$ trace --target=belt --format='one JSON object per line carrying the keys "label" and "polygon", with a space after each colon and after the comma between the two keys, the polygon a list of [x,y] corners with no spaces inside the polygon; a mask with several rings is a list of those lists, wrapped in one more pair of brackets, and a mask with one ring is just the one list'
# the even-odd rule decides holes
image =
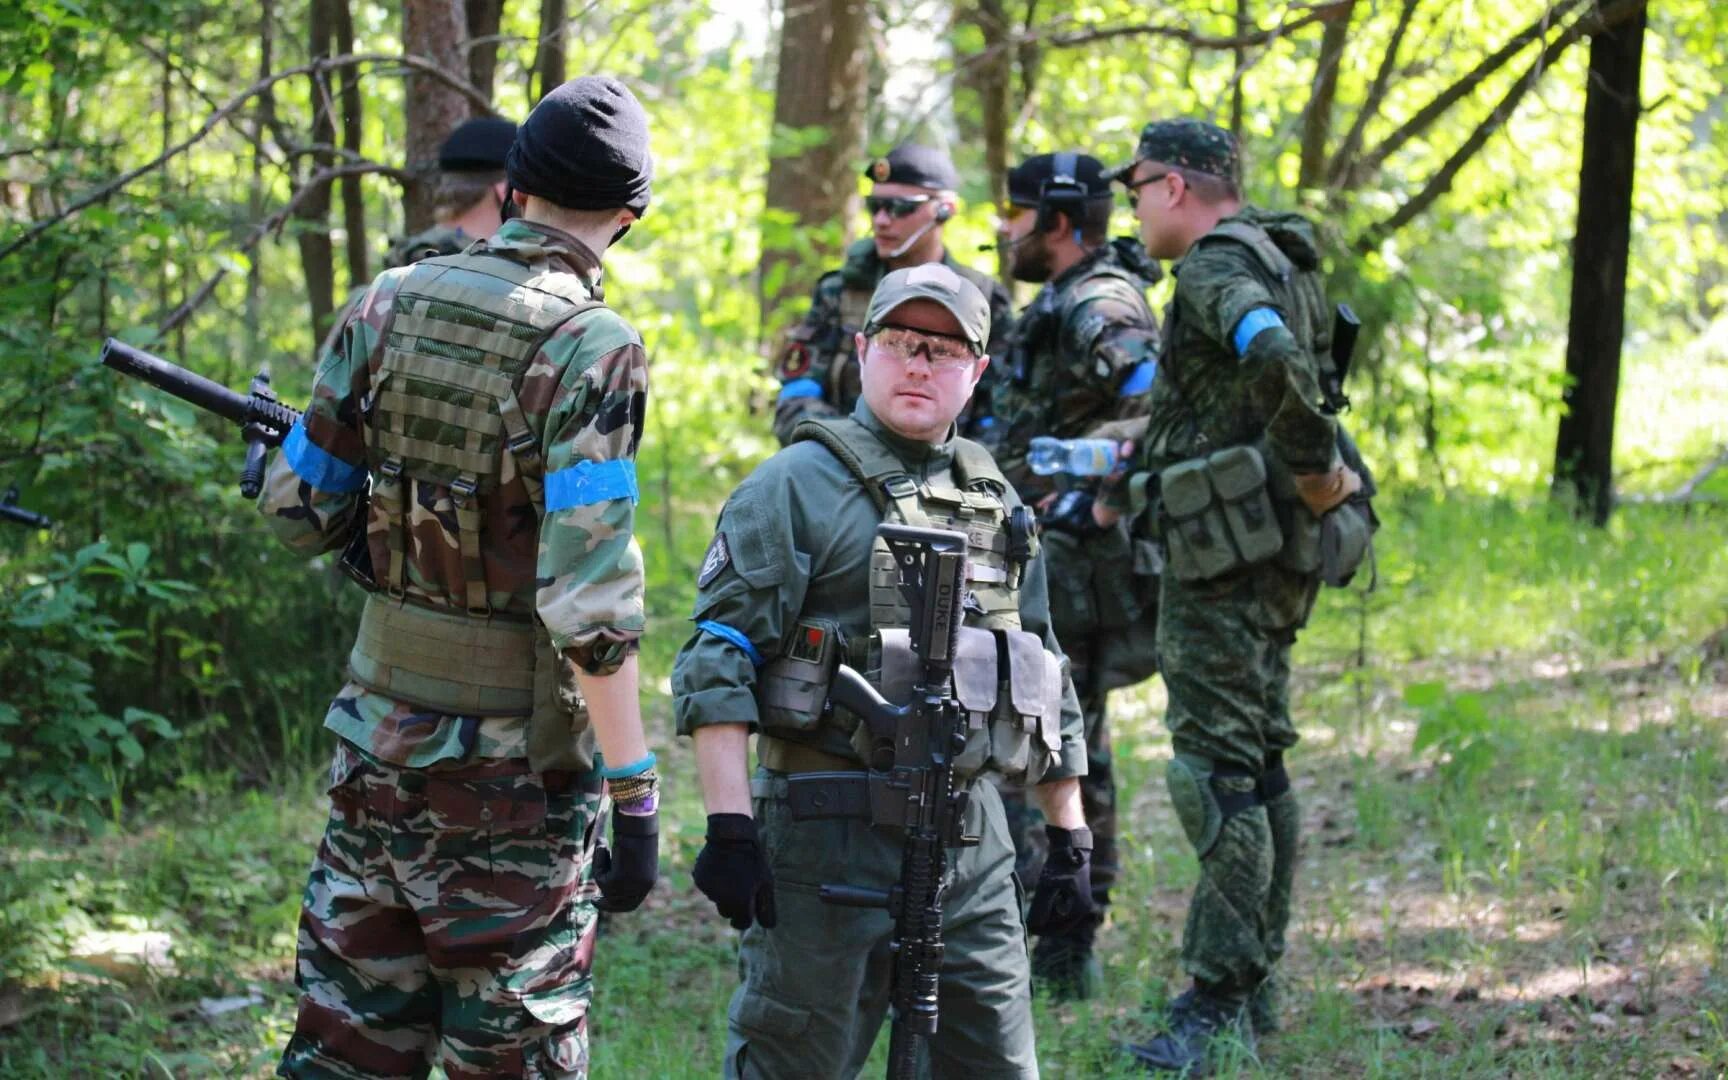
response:
{"label": "belt", "polygon": [[857,772],[862,776],[862,764],[855,758],[825,751],[800,743],[760,733],[757,744],[758,761],[763,768],[786,774],[821,772]]}

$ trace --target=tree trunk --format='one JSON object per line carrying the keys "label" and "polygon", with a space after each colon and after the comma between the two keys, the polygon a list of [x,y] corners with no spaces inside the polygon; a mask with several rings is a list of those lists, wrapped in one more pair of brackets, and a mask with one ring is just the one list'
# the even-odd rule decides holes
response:
{"label": "tree trunk", "polygon": [[[359,175],[345,176],[341,182],[349,288],[360,286],[370,281],[362,181]],[[359,85],[359,69],[350,65],[341,72],[342,145],[350,161],[361,157],[363,121],[362,100]],[[346,55],[354,52],[353,25],[349,0],[332,0],[337,53]]]}
{"label": "tree trunk", "polygon": [[[407,234],[412,234],[433,225],[431,177],[435,172],[439,146],[453,128],[473,114],[468,97],[440,80],[416,72],[407,75],[405,93],[406,152],[409,181],[405,186],[404,204]],[[404,52],[422,57],[448,72],[465,72],[467,68],[460,51],[466,27],[466,15],[459,0],[404,0]]]}
{"label": "tree trunk", "polygon": [[[296,235],[310,308],[313,351],[317,349],[326,334],[334,311],[334,259],[328,219],[331,201],[328,182],[322,182],[306,196],[294,214]],[[327,72],[309,75],[313,118],[309,143],[329,147],[335,140],[331,84]],[[343,0],[312,0],[308,12],[309,25],[308,54],[311,59],[330,56],[335,27],[334,7]],[[334,163],[333,155],[327,150],[314,152],[308,176]]]}
{"label": "tree trunk", "polygon": [[1354,6],[1353,1],[1335,18],[1325,23],[1310,98],[1304,112],[1298,187],[1311,189],[1324,186],[1333,108],[1340,66],[1346,45]]}
{"label": "tree trunk", "polygon": [[566,60],[567,6],[564,0],[542,0],[539,40],[531,80],[537,75],[538,89],[531,88],[529,100],[536,103],[548,93],[566,81]]}
{"label": "tree trunk", "polygon": [[1628,20],[1592,37],[1585,113],[1566,363],[1568,382],[1563,398],[1566,408],[1558,427],[1553,488],[1562,497],[1575,497],[1580,516],[1587,508],[1595,525],[1605,525],[1612,507],[1612,451],[1621,351],[1635,171],[1635,146],[1640,107],[1641,58],[1647,11],[1642,8]]}
{"label": "tree trunk", "polygon": [[[250,255],[247,274],[244,324],[249,355],[261,355],[262,333],[261,327],[263,278],[265,245],[259,244]],[[258,115],[254,123],[251,180],[249,191],[249,208],[251,221],[263,220],[264,215],[264,146],[268,125],[265,113],[274,100],[267,95],[261,97]],[[263,0],[260,6],[258,82],[262,83],[271,76],[273,60],[274,0]]]}
{"label": "tree trunk", "polygon": [[[785,0],[775,91],[775,106],[766,189],[766,209],[790,215],[799,230],[844,223],[854,209],[857,173],[864,144],[870,42],[867,0]],[[815,254],[797,256],[788,241],[765,246],[760,283],[763,312],[773,312],[783,298],[805,291],[821,268],[837,254],[836,233],[817,237]],[[827,137],[814,146],[801,136],[810,128],[823,128]]]}
{"label": "tree trunk", "polygon": [[469,82],[482,91],[489,99],[493,97],[499,43],[496,39],[501,27],[504,0],[465,0],[467,33]]}
{"label": "tree trunk", "polygon": [[[1243,85],[1247,67],[1247,50],[1243,45],[1236,45],[1233,50],[1233,77],[1231,83],[1230,131],[1240,145],[1242,137],[1242,128],[1245,109],[1245,93]],[[1251,0],[1237,0],[1235,15],[1236,34],[1239,39],[1246,36],[1253,27],[1251,5]]]}
{"label": "tree trunk", "polygon": [[[1006,203],[1010,118],[1009,99],[1014,55],[1010,47],[1010,22],[1002,0],[977,0],[976,9],[970,18],[981,29],[987,61],[977,66],[973,77],[980,97],[985,151],[985,163],[992,202],[999,207]],[[1010,281],[1008,252],[1004,249],[997,252],[998,276],[1005,282]]]}

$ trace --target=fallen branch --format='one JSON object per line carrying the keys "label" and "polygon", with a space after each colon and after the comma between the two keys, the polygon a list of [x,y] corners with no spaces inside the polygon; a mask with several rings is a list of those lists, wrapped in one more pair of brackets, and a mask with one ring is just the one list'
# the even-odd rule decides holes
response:
{"label": "fallen branch", "polygon": [[1723,500],[1697,497],[1698,490],[1712,475],[1728,466],[1728,445],[1722,445],[1716,457],[1703,465],[1688,481],[1672,492],[1652,495],[1617,495],[1616,502],[1642,504],[1715,503]]}
{"label": "fallen branch", "polygon": [[216,127],[248,101],[270,90],[275,84],[297,76],[320,73],[363,64],[396,64],[433,77],[455,88],[477,104],[485,115],[493,112],[490,102],[482,92],[459,77],[450,74],[424,58],[410,55],[376,54],[351,54],[322,59],[297,67],[277,72],[255,83],[231,98],[209,116],[197,131],[147,163],[124,173],[64,207],[57,213],[33,224],[0,251],[0,260],[28,244],[55,225],[94,205],[103,202],[140,177],[160,167],[206,138]]}

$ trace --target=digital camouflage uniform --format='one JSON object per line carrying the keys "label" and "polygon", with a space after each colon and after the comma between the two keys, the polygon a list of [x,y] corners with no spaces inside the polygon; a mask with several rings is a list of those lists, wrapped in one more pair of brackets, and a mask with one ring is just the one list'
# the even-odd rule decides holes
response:
{"label": "digital camouflage uniform", "polygon": [[[856,354],[855,335],[862,326],[873,292],[890,269],[877,254],[873,239],[865,238],[852,243],[841,268],[826,273],[816,282],[809,311],[786,335],[776,372],[782,384],[775,410],[774,431],[783,446],[789,442],[798,423],[807,418],[849,415],[862,390]],[[941,262],[970,281],[990,301],[991,333],[987,354],[998,357],[1012,325],[1011,299],[1005,287],[993,277],[959,264],[945,251]],[[964,417],[989,415],[990,388],[994,383],[993,369],[987,369],[961,422],[963,430],[971,430]]]}
{"label": "digital camouflage uniform", "polygon": [[[1007,573],[1000,525],[1017,502],[982,448],[956,437],[936,446],[898,436],[883,426],[860,400],[851,420],[823,420],[804,424],[796,441],[760,466],[729,498],[697,584],[696,633],[681,650],[672,672],[678,730],[687,736],[704,725],[746,723],[759,734],[753,810],[773,877],[779,917],[774,930],[752,924],[741,939],[741,984],[730,1002],[726,1077],[853,1077],[862,1067],[888,1008],[893,920],[887,911],[823,904],[816,891],[824,881],[885,888],[899,880],[902,843],[894,830],[873,827],[866,816],[795,820],[786,797],[788,775],[865,769],[851,714],[815,711],[778,707],[774,677],[779,658],[796,658],[811,641],[832,643],[840,658],[875,680],[882,665],[872,632],[892,606],[872,608],[872,577],[884,573],[874,531],[884,518],[879,499],[811,430],[828,424],[911,480],[886,506],[897,521],[908,504],[939,528],[971,520],[974,583],[982,602],[968,605],[967,625],[1026,630],[1054,653],[1042,559],[1034,556],[1022,571]],[[1010,838],[993,783],[973,783],[966,830],[982,842],[952,851],[945,907],[939,1031],[927,1047],[937,1076],[1036,1077],[1025,932]],[[1060,697],[1050,694],[1046,781],[1080,775],[1085,769],[1082,723],[1068,678],[1060,674]]]}
{"label": "digital camouflage uniform", "polygon": [[[1277,558],[1211,577],[1185,581],[1168,565],[1162,579],[1157,643],[1170,702],[1166,716],[1175,754],[1167,778],[1178,817],[1201,857],[1202,877],[1190,905],[1183,941],[1183,964],[1197,984],[1223,1001],[1241,1001],[1267,981],[1284,951],[1298,836],[1298,808],[1283,770],[1283,753],[1298,741],[1289,713],[1290,648],[1311,610],[1319,583],[1316,572],[1289,569]],[[1172,269],[1176,283],[1140,466],[1150,475],[1229,447],[1258,445],[1269,473],[1324,473],[1335,462],[1335,424],[1321,409],[1315,355],[1309,341],[1314,319],[1294,285],[1306,273],[1316,280],[1319,258],[1312,225],[1298,216],[1245,208],[1202,237]],[[1274,274],[1248,238],[1272,238],[1298,273]]]}
{"label": "digital camouflage uniform", "polygon": [[[584,726],[571,665],[608,675],[633,651],[644,624],[641,555],[632,537],[636,493],[634,463],[645,407],[648,366],[638,334],[597,300],[598,259],[576,240],[546,226],[513,220],[469,254],[431,259],[380,275],[321,356],[310,405],[269,470],[259,506],[285,544],[308,555],[340,544],[352,516],[367,505],[366,542],[383,591],[370,595],[346,683],[324,721],[341,738],[331,771],[331,817],[305,892],[298,946],[299,1022],[279,1069],[284,1076],[425,1076],[435,1061],[452,1077],[585,1075],[595,911],[591,867],[602,782],[575,738]],[[447,484],[398,471],[402,459],[445,461],[456,478]],[[426,706],[454,695],[476,703],[471,711]],[[460,648],[440,626],[472,637]],[[422,649],[415,638],[423,631],[440,640]],[[422,653],[449,657],[429,670]]]}
{"label": "digital camouflage uniform", "polygon": [[[1105,243],[1046,285],[1021,314],[999,368],[994,401],[994,420],[984,441],[1025,504],[1034,505],[1059,490],[1097,487],[1097,481],[1033,473],[1025,459],[1032,438],[1045,435],[1066,439],[1085,436],[1101,423],[1145,415],[1156,367],[1158,329],[1143,292],[1162,275],[1135,240]],[[1089,769],[1080,786],[1087,824],[1093,833],[1092,884],[1095,896],[1104,904],[1117,873],[1115,792],[1105,711],[1106,691],[1135,683],[1149,673],[1155,625],[1156,578],[1144,557],[1137,568],[1125,523],[1101,534],[1078,535],[1045,522],[1040,536],[1048,563],[1053,627],[1068,659],[1085,719]],[[1035,880],[1036,870],[1027,854],[1042,834],[1029,810],[1020,829],[1023,880]],[[1023,797],[1010,796],[1011,811],[1024,806]]]}

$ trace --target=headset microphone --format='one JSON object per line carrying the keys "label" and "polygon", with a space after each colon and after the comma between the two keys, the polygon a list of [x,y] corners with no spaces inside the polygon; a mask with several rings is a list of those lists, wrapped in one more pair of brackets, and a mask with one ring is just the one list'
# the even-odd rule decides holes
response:
{"label": "headset microphone", "polygon": [[945,219],[942,215],[941,209],[938,208],[938,216],[927,222],[917,230],[905,241],[895,249],[887,254],[885,258],[891,259],[900,257],[922,238],[928,231]]}

